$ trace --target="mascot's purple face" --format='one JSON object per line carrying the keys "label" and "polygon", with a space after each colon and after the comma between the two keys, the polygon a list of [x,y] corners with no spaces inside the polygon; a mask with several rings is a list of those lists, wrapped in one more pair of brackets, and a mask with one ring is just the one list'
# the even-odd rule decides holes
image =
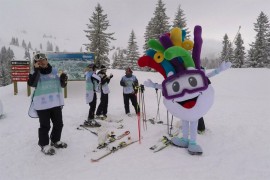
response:
{"label": "mascot's purple face", "polygon": [[[201,26],[196,26],[194,30],[194,44],[189,40],[185,40],[185,32],[178,28],[173,28],[170,33],[166,33],[159,38],[159,41],[155,40],[149,40],[148,44],[152,49],[148,50],[145,56],[141,57],[138,62],[139,66],[143,67],[146,66],[153,68],[162,74],[165,79],[162,84],[162,90],[164,98],[164,104],[171,114],[183,120],[192,121],[198,120],[208,112],[213,103],[214,97],[214,91],[211,85],[209,85],[208,79],[205,75],[204,71],[201,70],[200,61],[200,55],[202,42],[201,35]],[[192,50],[192,57],[189,51]]]}

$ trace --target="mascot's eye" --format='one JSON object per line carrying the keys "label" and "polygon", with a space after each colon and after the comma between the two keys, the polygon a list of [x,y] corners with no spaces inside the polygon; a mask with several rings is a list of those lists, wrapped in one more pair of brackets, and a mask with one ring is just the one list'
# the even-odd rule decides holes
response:
{"label": "mascot's eye", "polygon": [[178,82],[174,82],[172,85],[172,88],[174,92],[178,92],[180,88],[180,84]]}
{"label": "mascot's eye", "polygon": [[189,77],[188,82],[189,80],[189,84],[193,87],[196,87],[198,83],[196,79],[197,78],[191,77]]}

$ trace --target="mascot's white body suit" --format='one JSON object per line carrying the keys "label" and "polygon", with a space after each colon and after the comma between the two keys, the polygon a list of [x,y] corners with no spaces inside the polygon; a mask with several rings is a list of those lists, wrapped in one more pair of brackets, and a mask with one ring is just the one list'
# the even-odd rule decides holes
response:
{"label": "mascot's white body suit", "polygon": [[182,128],[183,138],[176,137],[172,138],[172,143],[177,146],[188,149],[188,152],[193,155],[199,155],[203,152],[201,147],[196,142],[198,120],[208,112],[214,101],[214,90],[208,78],[213,76],[231,67],[231,63],[227,62],[223,62],[218,68],[206,75],[200,64],[200,57],[202,42],[201,34],[202,30],[200,26],[195,26],[194,31],[194,44],[192,41],[185,39],[186,32],[178,28],[173,28],[170,32],[160,36],[159,41],[153,39],[149,40],[148,45],[151,49],[147,50],[145,55],[138,60],[138,65],[142,67],[148,66],[154,69],[163,75],[164,81],[160,84],[153,83],[151,80],[144,82],[144,86],[162,89],[163,99],[164,104],[169,112],[176,117],[182,120]]}

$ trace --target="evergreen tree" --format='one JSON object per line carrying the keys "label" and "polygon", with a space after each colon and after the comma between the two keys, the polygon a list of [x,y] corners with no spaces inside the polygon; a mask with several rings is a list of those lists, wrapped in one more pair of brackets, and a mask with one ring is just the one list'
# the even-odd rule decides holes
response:
{"label": "evergreen tree", "polygon": [[47,44],[47,51],[53,51],[53,44],[52,43],[48,41]]}
{"label": "evergreen tree", "polygon": [[84,31],[88,34],[85,36],[89,39],[90,43],[91,44],[85,44],[86,46],[86,50],[94,53],[95,55],[95,64],[99,67],[102,65],[108,66],[110,63],[110,61],[108,57],[109,51],[110,51],[109,44],[111,40],[115,40],[113,37],[114,33],[107,33],[106,31],[110,25],[109,26],[109,22],[107,19],[107,14],[103,14],[103,10],[99,2],[95,8],[95,13],[94,11],[92,15],[90,19],[89,17],[90,24],[87,24],[88,29]]}
{"label": "evergreen tree", "polygon": [[59,52],[59,48],[56,44],[55,48],[55,52]]}
{"label": "evergreen tree", "polygon": [[22,47],[26,49],[27,47],[27,46],[24,40],[22,42]]}
{"label": "evergreen tree", "polygon": [[245,62],[245,47],[243,46],[244,42],[242,39],[241,34],[239,33],[236,38],[235,44],[235,48],[233,54],[232,67],[237,68],[242,68]]}
{"label": "evergreen tree", "polygon": [[0,86],[4,86],[8,85],[12,83],[11,74],[11,61],[14,57],[14,53],[13,52],[10,48],[6,49],[6,47],[2,47],[0,54]]}
{"label": "evergreen tree", "polygon": [[113,53],[112,60],[113,60],[112,67],[114,69],[123,69],[128,66],[127,62],[126,61],[126,56],[125,58],[126,52],[128,50],[122,49],[118,47],[117,49],[116,47],[116,51]]}
{"label": "evergreen tree", "polygon": [[255,68],[263,67],[267,67],[269,64],[270,59],[269,52],[270,49],[269,44],[269,30],[270,26],[268,17],[262,12],[261,12],[257,19],[257,21],[258,22],[254,23],[254,29],[257,33],[255,38],[255,42],[252,42],[250,50],[248,52],[248,56],[247,67],[257,67]]}
{"label": "evergreen tree", "polygon": [[24,58],[28,60],[31,60],[29,49],[25,49],[25,53]]}
{"label": "evergreen tree", "polygon": [[41,42],[40,44],[40,50],[42,50],[43,49],[42,44]]}
{"label": "evergreen tree", "polygon": [[125,69],[128,65],[125,60],[126,58],[125,59],[126,51],[125,49],[119,49],[117,60],[119,63],[119,69]]}
{"label": "evergreen tree", "polygon": [[151,19],[146,28],[145,37],[145,42],[144,49],[147,50],[148,48],[147,43],[149,39],[159,39],[159,36],[169,31],[170,26],[168,21],[169,19],[165,12],[166,11],[165,4],[161,1],[163,0],[158,0],[155,11],[154,12],[154,17],[152,18]]}
{"label": "evergreen tree", "polygon": [[138,70],[139,68],[137,64],[137,62],[140,56],[138,50],[138,46],[136,41],[134,40],[136,39],[134,31],[132,29],[128,43],[127,52],[126,60],[127,64],[135,70]]}
{"label": "evergreen tree", "polygon": [[152,38],[152,33],[153,35],[152,29],[154,29],[153,18],[151,18],[151,19],[148,23],[147,27],[146,28],[146,32],[144,34],[145,43],[144,44],[143,49],[146,50],[149,48],[147,42],[148,44],[148,40]]}
{"label": "evergreen tree", "polygon": [[10,45],[16,45],[16,40],[13,36],[10,43]]}
{"label": "evergreen tree", "polygon": [[223,45],[221,55],[219,59],[219,64],[223,61],[232,61],[233,57],[233,51],[232,44],[229,39],[227,34],[225,34],[223,38],[223,42],[222,43]]}
{"label": "evergreen tree", "polygon": [[32,46],[30,40],[27,47],[28,49],[32,49]]}
{"label": "evergreen tree", "polygon": [[219,59],[213,58],[215,59],[210,59],[206,57],[204,58],[202,58],[201,61],[201,66],[205,68],[206,69],[213,69],[219,66]]}
{"label": "evergreen tree", "polygon": [[19,46],[19,42],[18,38],[15,38],[15,45],[18,46]]}
{"label": "evergreen tree", "polygon": [[185,16],[184,11],[182,10],[180,5],[179,5],[174,19],[173,22],[173,27],[177,27],[181,28],[181,29],[186,31],[186,37],[189,38],[190,36],[190,31],[188,29]]}
{"label": "evergreen tree", "polygon": [[118,68],[118,64],[117,59],[118,61],[117,56],[117,52],[114,52],[112,56],[112,62],[113,62],[111,66],[112,69],[114,69]]}

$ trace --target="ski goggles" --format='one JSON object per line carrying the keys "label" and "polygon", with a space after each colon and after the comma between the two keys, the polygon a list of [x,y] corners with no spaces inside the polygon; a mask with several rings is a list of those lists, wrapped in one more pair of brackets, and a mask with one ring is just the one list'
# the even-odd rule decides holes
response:
{"label": "ski goggles", "polygon": [[188,71],[183,71],[171,76],[164,80],[162,84],[162,88],[163,96],[167,99],[172,99],[184,96],[186,92],[187,93],[191,94],[197,92],[203,91],[203,90],[207,89],[208,85],[208,80],[206,76],[205,77],[205,73],[199,70],[186,70]]}
{"label": "ski goggles", "polygon": [[47,58],[45,54],[43,53],[39,53],[34,56],[34,60],[36,60],[36,61],[45,59],[46,61]]}

